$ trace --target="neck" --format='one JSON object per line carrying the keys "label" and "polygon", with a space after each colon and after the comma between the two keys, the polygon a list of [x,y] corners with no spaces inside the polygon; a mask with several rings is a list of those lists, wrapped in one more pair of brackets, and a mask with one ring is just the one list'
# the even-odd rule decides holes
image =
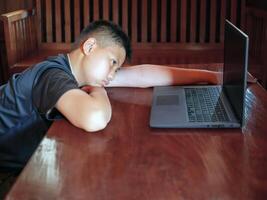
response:
{"label": "neck", "polygon": [[69,63],[71,67],[72,72],[75,78],[79,85],[80,86],[84,85],[85,82],[84,77],[80,72],[81,72],[80,66],[81,66],[82,55],[80,51],[80,49],[77,49],[72,51],[68,54],[69,62]]}

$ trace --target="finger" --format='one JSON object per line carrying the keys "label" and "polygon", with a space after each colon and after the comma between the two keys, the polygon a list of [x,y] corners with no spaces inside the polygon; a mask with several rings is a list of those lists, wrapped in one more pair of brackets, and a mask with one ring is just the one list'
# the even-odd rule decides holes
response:
{"label": "finger", "polygon": [[250,83],[256,83],[257,81],[257,79],[248,72],[247,75],[247,82]]}
{"label": "finger", "polygon": [[91,92],[92,88],[91,86],[84,86],[80,89],[88,93]]}

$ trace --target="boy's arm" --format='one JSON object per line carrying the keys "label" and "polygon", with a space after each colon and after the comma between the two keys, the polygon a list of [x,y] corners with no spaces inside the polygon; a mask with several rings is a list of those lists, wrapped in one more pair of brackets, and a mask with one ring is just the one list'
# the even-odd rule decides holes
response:
{"label": "boy's arm", "polygon": [[114,79],[106,87],[147,87],[167,85],[180,85],[202,83],[219,84],[220,80],[220,73],[206,70],[192,69],[187,69],[171,67],[158,65],[145,64],[143,65],[138,65],[130,67],[125,67],[118,71]]}
{"label": "boy's arm", "polygon": [[79,89],[73,89],[68,91],[61,96],[57,102],[55,107],[74,125],[85,130],[89,132],[96,131],[100,130],[106,127],[107,123],[111,120],[111,106],[106,92],[104,88],[96,87],[90,87],[90,94],[86,93],[86,92]]}

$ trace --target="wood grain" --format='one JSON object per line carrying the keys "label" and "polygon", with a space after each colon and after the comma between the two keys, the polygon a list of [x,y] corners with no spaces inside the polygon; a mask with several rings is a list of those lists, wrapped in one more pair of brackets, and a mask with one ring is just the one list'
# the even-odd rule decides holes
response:
{"label": "wood grain", "polygon": [[267,93],[257,83],[249,86],[246,92],[245,128],[241,129],[153,129],[148,127],[151,101],[152,89],[141,89],[119,88],[108,89],[108,93],[113,109],[113,118],[105,130],[95,133],[87,133],[73,126],[65,120],[56,121],[52,126],[16,182],[6,199],[102,199],[155,199],[166,199],[170,200],[187,199],[265,199],[267,191],[266,172],[267,162],[267,129],[265,123],[267,111]]}

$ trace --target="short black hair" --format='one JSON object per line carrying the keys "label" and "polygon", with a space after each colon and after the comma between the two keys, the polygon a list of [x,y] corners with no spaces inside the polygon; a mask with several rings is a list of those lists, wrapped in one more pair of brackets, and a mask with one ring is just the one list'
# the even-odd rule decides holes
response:
{"label": "short black hair", "polygon": [[75,41],[72,47],[72,49],[78,48],[82,43],[90,37],[94,37],[100,46],[104,47],[111,44],[115,44],[120,46],[124,48],[126,53],[126,57],[129,61],[131,58],[131,45],[129,37],[126,34],[121,28],[120,26],[112,22],[104,20],[100,20],[90,23],[88,26],[83,29],[80,35]]}

